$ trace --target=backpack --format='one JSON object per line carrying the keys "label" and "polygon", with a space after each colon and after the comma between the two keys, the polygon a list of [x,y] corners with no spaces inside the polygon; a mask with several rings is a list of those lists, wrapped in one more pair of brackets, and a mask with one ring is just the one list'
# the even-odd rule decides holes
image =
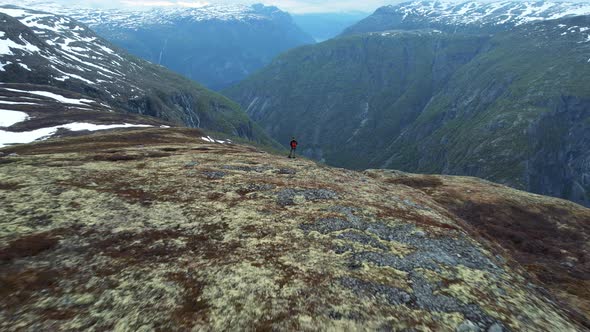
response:
{"label": "backpack", "polygon": [[290,144],[293,149],[297,147],[298,143],[296,142],[298,141],[292,140]]}

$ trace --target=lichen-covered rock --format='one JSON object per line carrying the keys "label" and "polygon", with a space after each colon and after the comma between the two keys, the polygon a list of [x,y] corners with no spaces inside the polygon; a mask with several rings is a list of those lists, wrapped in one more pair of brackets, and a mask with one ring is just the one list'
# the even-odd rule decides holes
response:
{"label": "lichen-covered rock", "polygon": [[457,327],[456,332],[480,332],[480,328],[475,324],[472,322],[468,320],[466,320]]}
{"label": "lichen-covered rock", "polygon": [[297,197],[302,198],[299,200],[308,201],[332,200],[338,197],[337,193],[331,190],[323,189],[298,189],[288,188],[280,191],[277,195],[277,203],[281,206],[296,205],[296,201]]}
{"label": "lichen-covered rock", "polygon": [[298,172],[294,169],[290,168],[279,168],[276,172],[277,174],[286,175],[294,175]]}
{"label": "lichen-covered rock", "polygon": [[[577,223],[578,218],[590,218],[588,209],[553,199],[532,195],[474,179],[444,177],[438,182],[420,180],[422,176],[406,174],[402,183],[378,171],[363,173],[323,167],[301,158],[296,164],[286,158],[257,152],[246,146],[194,142],[195,132],[177,129],[146,129],[105,133],[12,147],[2,152],[20,154],[13,162],[0,166],[0,331],[88,330],[162,330],[169,331],[204,330],[294,330],[487,331],[583,331],[584,316],[575,312],[590,298],[580,291],[575,301],[535,277],[535,269],[542,270],[552,256],[537,258],[530,253],[523,261],[521,248],[485,235],[490,223],[508,219],[513,230],[521,226],[499,204],[480,212],[495,219],[476,224],[472,212],[479,196],[498,202],[511,198],[511,212],[520,216],[532,211],[547,211],[547,216],[562,223],[557,235],[569,227],[578,230],[572,241],[587,239],[587,229]],[[569,245],[547,240],[554,250],[564,249],[575,268],[558,265],[568,273],[585,272],[583,242],[575,253]],[[140,155],[166,148],[167,156],[119,161],[92,159],[115,148],[123,155]],[[279,169],[294,169],[287,177],[274,172]],[[186,176],[185,165],[190,164],[195,176]],[[561,208],[557,213],[547,209],[557,203]]]}
{"label": "lichen-covered rock", "polygon": [[226,174],[225,172],[215,171],[206,171],[202,174],[208,179],[215,180],[222,179]]}

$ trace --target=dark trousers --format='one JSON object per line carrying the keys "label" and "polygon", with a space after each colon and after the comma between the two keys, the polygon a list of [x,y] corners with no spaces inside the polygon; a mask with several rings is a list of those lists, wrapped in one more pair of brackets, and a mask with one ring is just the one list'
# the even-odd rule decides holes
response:
{"label": "dark trousers", "polygon": [[295,154],[296,148],[291,148],[291,151],[289,155],[289,158],[295,158]]}

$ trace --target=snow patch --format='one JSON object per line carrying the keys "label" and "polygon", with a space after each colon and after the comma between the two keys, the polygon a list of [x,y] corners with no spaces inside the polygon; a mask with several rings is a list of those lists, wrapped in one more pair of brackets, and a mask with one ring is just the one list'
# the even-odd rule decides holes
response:
{"label": "snow patch", "polygon": [[0,71],[4,72],[5,71],[6,71],[5,67],[13,63],[9,61],[5,62],[7,63],[0,62]]}
{"label": "snow patch", "polygon": [[99,125],[88,123],[71,123],[66,125],[61,126],[59,127],[74,131],[95,131],[111,129],[122,128],[128,128],[137,127],[141,128],[150,127],[154,127],[151,125],[132,124],[124,123],[126,124],[104,125]]}
{"label": "snow patch", "polygon": [[62,82],[68,79],[76,79],[84,82],[88,84],[95,84],[95,83],[89,80],[78,75],[74,74],[67,73],[63,71],[52,65],[51,67],[59,72],[64,75],[64,76],[56,78],[55,79]]}
{"label": "snow patch", "polygon": [[4,8],[0,8],[0,12],[13,17],[15,18],[19,18],[27,15],[27,14],[26,10],[20,9]]}
{"label": "snow patch", "polygon": [[22,63],[18,63],[18,65],[28,71],[32,71],[27,65]]}
{"label": "snow patch", "polygon": [[56,126],[48,128],[43,128],[27,132],[13,132],[0,130],[0,148],[8,145],[29,143],[37,140],[41,140],[49,138],[55,134],[60,128],[66,129],[72,131],[95,131],[122,128],[133,128],[154,127],[150,125],[128,124],[129,123],[110,125],[99,125],[88,123],[71,123],[64,125]]}
{"label": "snow patch", "polygon": [[24,112],[5,110],[0,109],[0,127],[9,127],[17,123],[25,121],[29,118],[28,114],[24,113]]}
{"label": "snow patch", "polygon": [[39,105],[38,103],[22,102],[18,102],[8,101],[0,100],[0,104],[13,105]]}
{"label": "snow patch", "polygon": [[53,93],[46,91],[28,91],[6,88],[3,89],[14,92],[18,92],[46,97],[47,97],[66,104],[82,105],[90,103],[95,103],[95,101],[87,99],[75,99],[69,98]]}
{"label": "snow patch", "polygon": [[19,39],[24,45],[16,42],[11,39],[0,40],[0,55],[14,55],[11,50],[21,50],[28,53],[36,53],[40,51],[40,50],[37,46],[33,45],[26,40],[20,34]]}
{"label": "snow patch", "polygon": [[203,140],[207,142],[214,143],[225,144],[229,144],[233,143],[229,139],[224,141],[225,140],[217,140],[209,136],[205,137],[202,137],[202,141]]}
{"label": "snow patch", "polygon": [[97,45],[101,50],[109,54],[115,54],[115,51],[105,46],[101,45]]}
{"label": "snow patch", "polygon": [[20,21],[31,29],[44,30],[50,31],[58,33],[61,31],[59,25],[55,24],[52,26],[38,22],[39,19],[54,17],[54,15],[48,14],[44,14],[40,15],[34,14],[36,15],[30,15],[25,19]]}

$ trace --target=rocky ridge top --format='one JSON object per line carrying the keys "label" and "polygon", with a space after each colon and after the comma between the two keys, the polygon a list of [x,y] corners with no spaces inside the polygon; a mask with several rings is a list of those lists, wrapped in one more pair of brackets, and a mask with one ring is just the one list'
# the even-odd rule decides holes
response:
{"label": "rocky ridge top", "polygon": [[[99,133],[89,136],[53,140],[4,149],[0,164],[0,215],[4,225],[0,233],[0,281],[2,285],[0,326],[4,329],[162,329],[166,330],[203,329],[225,330],[234,328],[315,330],[356,329],[464,331],[575,331],[584,330],[584,308],[588,308],[588,296],[572,289],[588,282],[587,245],[590,210],[562,200],[534,195],[472,178],[425,176],[387,171],[356,172],[322,166],[303,159],[292,160],[206,136],[196,129],[152,128]],[[542,216],[536,226],[553,224],[578,234],[577,251],[561,242],[547,242],[558,252],[569,257],[570,266],[561,266],[561,276],[568,276],[572,293],[556,291],[566,286],[539,280],[539,268],[552,266],[539,255],[529,254],[527,264],[501,235],[507,233],[500,228],[514,209]],[[477,224],[477,212],[490,218],[487,225]],[[480,212],[485,202],[491,211]],[[555,232],[538,236],[556,237]]]}

